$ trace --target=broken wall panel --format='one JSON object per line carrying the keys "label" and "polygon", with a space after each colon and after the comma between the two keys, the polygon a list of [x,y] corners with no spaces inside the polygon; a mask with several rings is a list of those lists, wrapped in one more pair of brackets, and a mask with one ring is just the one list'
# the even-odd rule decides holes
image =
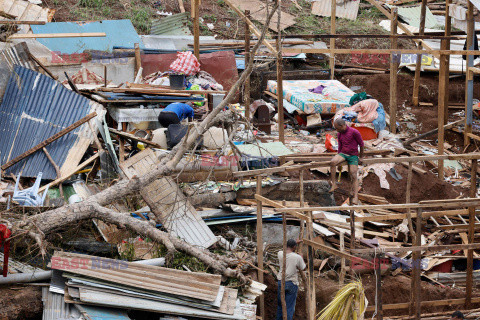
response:
{"label": "broken wall panel", "polygon": [[[199,61],[201,70],[205,71],[212,75],[215,80],[223,86],[225,91],[229,91],[234,84],[239,78],[235,59],[235,55],[233,51],[219,51],[200,55]],[[176,52],[171,54],[142,54],[141,58],[144,76],[160,71],[168,71],[170,65],[177,57]]]}
{"label": "broken wall panel", "polygon": [[[105,112],[103,107],[67,89],[60,83],[42,74],[20,66],[15,66],[14,71],[10,77],[0,109],[0,161],[2,165],[22,154],[60,131],[94,111],[101,116]],[[50,144],[46,148],[55,162],[60,168],[61,176],[72,171],[81,161],[87,149],[93,140],[93,134],[88,125],[82,125]],[[58,178],[55,169],[43,152],[38,151],[7,169],[5,173],[18,175],[21,171],[23,177],[36,177],[39,172],[43,172],[43,179],[52,180]],[[96,128],[96,123],[92,121],[92,125]]]}
{"label": "broken wall panel", "polygon": [[[171,177],[164,177],[156,180],[143,188],[140,193],[151,209],[171,235],[179,237],[191,244],[200,247],[207,248],[214,244],[217,240],[215,236]],[[155,169],[158,163],[157,157],[151,149],[147,149],[130,158],[123,163],[121,167],[127,177],[131,179],[135,176],[141,176],[150,172]]]}
{"label": "broken wall panel", "polygon": [[53,18],[55,11],[54,9],[44,8],[38,5],[33,4],[28,1],[20,0],[2,0],[0,3],[0,15],[8,18],[12,18],[16,20],[31,21],[37,21],[50,22]]}

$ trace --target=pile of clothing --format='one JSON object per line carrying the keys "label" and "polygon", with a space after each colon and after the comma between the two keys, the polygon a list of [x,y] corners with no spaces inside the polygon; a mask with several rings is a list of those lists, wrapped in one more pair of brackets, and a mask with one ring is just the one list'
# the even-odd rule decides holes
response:
{"label": "pile of clothing", "polygon": [[357,123],[371,123],[373,126],[376,133],[382,131],[386,126],[386,118],[384,109],[382,104],[375,99],[368,95],[364,92],[355,94],[351,99],[350,102],[351,107],[347,107],[340,110],[335,114],[334,119],[341,118],[348,122]]}

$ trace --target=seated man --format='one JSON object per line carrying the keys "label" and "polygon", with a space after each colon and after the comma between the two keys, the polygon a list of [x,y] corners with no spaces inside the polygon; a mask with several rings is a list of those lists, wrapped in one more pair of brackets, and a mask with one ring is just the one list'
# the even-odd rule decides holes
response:
{"label": "seated man", "polygon": [[185,103],[172,103],[167,106],[163,111],[161,111],[158,117],[158,120],[162,127],[167,128],[171,124],[178,124],[183,120],[187,118],[190,120],[192,120],[194,116],[194,110],[192,107],[193,104],[190,102]]}

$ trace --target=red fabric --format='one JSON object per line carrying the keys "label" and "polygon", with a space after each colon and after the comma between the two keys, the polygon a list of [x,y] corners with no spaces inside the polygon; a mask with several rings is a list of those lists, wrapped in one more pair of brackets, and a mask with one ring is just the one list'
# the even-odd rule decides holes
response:
{"label": "red fabric", "polygon": [[331,135],[330,134],[326,134],[326,138],[325,145],[326,149],[330,152],[334,152],[336,151],[337,143],[336,139]]}
{"label": "red fabric", "polygon": [[177,59],[170,65],[170,70],[183,74],[188,75],[193,75],[197,74],[200,70],[200,64],[197,59],[192,52],[188,51],[183,52],[179,52],[177,55]]}
{"label": "red fabric", "polygon": [[3,277],[7,277],[8,271],[8,262],[9,256],[10,242],[11,230],[8,229],[6,225],[2,224],[0,224],[0,248],[3,244],[4,246],[4,254],[3,273]]}

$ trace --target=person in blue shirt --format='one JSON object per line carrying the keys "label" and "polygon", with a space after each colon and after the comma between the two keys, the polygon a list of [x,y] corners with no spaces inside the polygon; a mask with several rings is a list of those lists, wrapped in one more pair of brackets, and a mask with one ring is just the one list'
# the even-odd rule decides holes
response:
{"label": "person in blue shirt", "polygon": [[172,103],[167,106],[163,111],[161,111],[158,117],[158,120],[161,125],[166,128],[171,124],[177,124],[181,121],[185,119],[193,120],[194,114],[194,110],[192,107],[193,104],[190,102],[185,103]]}

